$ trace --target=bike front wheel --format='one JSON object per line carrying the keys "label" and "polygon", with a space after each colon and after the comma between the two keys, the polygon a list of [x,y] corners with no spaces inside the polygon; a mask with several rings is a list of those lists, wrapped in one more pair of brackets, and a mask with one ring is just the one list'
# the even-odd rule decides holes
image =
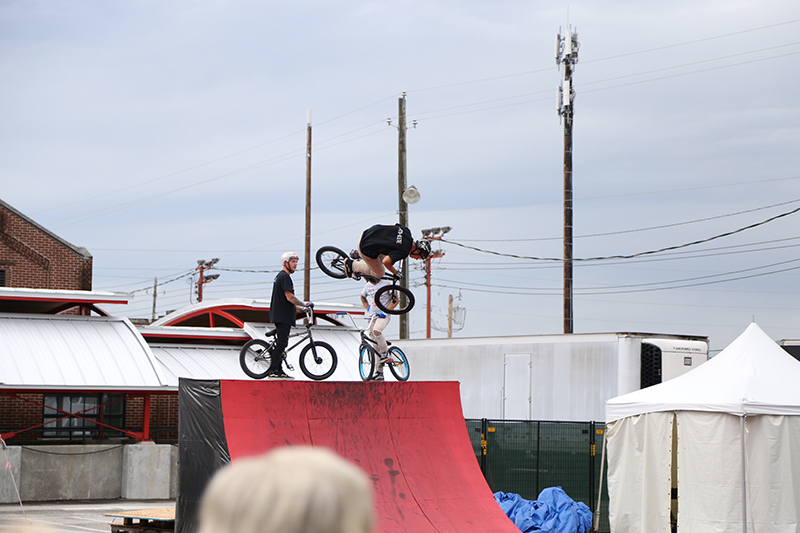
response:
{"label": "bike front wheel", "polygon": [[267,375],[271,362],[270,343],[262,339],[253,339],[245,344],[240,351],[240,358],[239,356],[240,365],[245,374],[254,379],[263,379]]}
{"label": "bike front wheel", "polygon": [[[400,285],[390,284],[380,288],[375,292],[374,300],[379,309],[389,314],[398,315],[407,313],[415,306],[415,298],[412,291]],[[393,308],[389,304],[397,303]]]}
{"label": "bike front wheel", "polygon": [[363,381],[368,381],[372,379],[374,373],[375,359],[374,351],[370,347],[365,344],[361,344],[359,351],[359,370],[360,376]]}
{"label": "bike front wheel", "polygon": [[299,361],[302,372],[309,378],[313,380],[322,380],[326,379],[332,375],[336,369],[338,362],[338,358],[335,351],[332,346],[324,342],[319,341],[315,341],[305,346],[300,355]]}
{"label": "bike front wheel", "polygon": [[388,352],[389,361],[386,363],[389,367],[391,372],[398,381],[407,381],[409,378],[410,370],[408,361],[403,351],[398,347],[391,347]]}
{"label": "bike front wheel", "polygon": [[343,279],[347,277],[345,270],[345,262],[349,256],[345,252],[338,248],[333,246],[323,246],[316,252],[316,261],[320,269],[327,275],[336,279]]}

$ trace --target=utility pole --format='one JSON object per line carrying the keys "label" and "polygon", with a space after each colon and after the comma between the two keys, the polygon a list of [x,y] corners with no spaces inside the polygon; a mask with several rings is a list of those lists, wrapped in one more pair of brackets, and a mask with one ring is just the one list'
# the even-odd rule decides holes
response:
{"label": "utility pole", "polygon": [[[426,338],[430,339],[431,333],[431,260],[435,258],[440,258],[444,256],[444,251],[440,250],[433,250],[430,255],[426,258],[425,269],[425,280],[427,296],[426,321]],[[422,229],[423,237],[429,240],[441,240],[445,234],[452,230],[450,226]]]}
{"label": "utility pole", "polygon": [[307,137],[306,166],[306,199],[305,222],[305,246],[304,269],[304,301],[308,303],[311,299],[310,294],[310,275],[311,253],[310,238],[311,240],[311,160],[312,138],[311,113],[311,109],[307,109]]}
{"label": "utility pole", "polygon": [[[398,205],[399,221],[400,225],[408,227],[408,207],[403,195],[406,190],[407,184],[407,173],[406,158],[407,154],[406,141],[406,93],[403,93],[399,101],[398,120]],[[409,339],[409,319],[407,314],[401,314],[399,322],[399,335],[400,339]],[[401,269],[401,283],[404,287],[408,287],[408,258],[402,260]],[[405,295],[401,295],[401,306],[405,305]]]}
{"label": "utility pole", "polygon": [[578,61],[578,52],[579,46],[578,35],[570,26],[567,33],[563,38],[559,31],[556,42],[556,62],[559,67],[564,64],[564,75],[558,94],[558,114],[563,118],[564,130],[564,218],[563,241],[564,254],[563,271],[563,333],[573,333],[573,215],[572,150],[572,133],[574,109],[573,104],[575,95],[572,82],[572,76],[574,68]]}
{"label": "utility pole", "polygon": [[[408,204],[413,204],[420,200],[420,193],[413,185],[407,188],[406,134],[407,130],[406,123],[406,93],[402,93],[398,103],[398,123],[396,127],[398,131],[398,206],[399,224],[408,228]],[[399,338],[404,339],[409,339],[409,318],[406,313],[399,316]],[[408,288],[408,258],[401,262],[401,284]],[[400,294],[401,305],[405,305],[405,295]],[[391,117],[386,124],[393,126]],[[416,120],[412,124],[416,128]]]}
{"label": "utility pole", "polygon": [[157,281],[157,277],[154,277],[153,296],[153,302],[151,318],[151,322],[154,322],[156,319],[156,309],[157,289],[158,285]]}
{"label": "utility pole", "polygon": [[210,261],[202,260],[197,260],[197,265],[196,269],[199,273],[196,290],[198,303],[203,301],[203,286],[207,283],[219,278],[219,274],[204,275],[204,271],[213,267],[219,260],[219,258],[214,258]]}
{"label": "utility pole", "polygon": [[448,321],[447,334],[447,338],[452,338],[453,312],[453,296],[451,293],[448,297]]}

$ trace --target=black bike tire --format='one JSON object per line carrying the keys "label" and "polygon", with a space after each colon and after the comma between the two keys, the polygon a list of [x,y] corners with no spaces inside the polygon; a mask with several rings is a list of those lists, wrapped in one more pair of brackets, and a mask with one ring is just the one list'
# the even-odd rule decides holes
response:
{"label": "black bike tire", "polygon": [[[344,262],[349,256],[342,250],[333,246],[323,246],[317,250],[315,257],[318,265],[322,272],[331,277],[337,279],[344,279],[347,277],[344,269]],[[337,268],[334,264],[337,259],[340,260],[341,268]],[[325,256],[329,253],[329,257]]]}
{"label": "black bike tire", "polygon": [[[269,350],[272,344],[263,339],[252,339],[245,344],[241,349],[239,359],[240,365],[245,374],[254,379],[262,379],[266,377],[271,361],[271,355]],[[248,364],[253,353],[251,348],[256,345],[261,346],[267,355],[264,360],[266,367],[261,373],[250,367],[256,362],[253,359],[252,363]],[[258,367],[260,369],[262,365]]]}
{"label": "black bike tire", "polygon": [[[359,349],[359,373],[362,381],[370,381],[374,375],[375,365],[375,355],[373,350],[365,344],[362,344]],[[365,376],[365,364],[369,368]]]}
{"label": "black bike tire", "polygon": [[[338,363],[338,357],[332,346],[322,341],[315,341],[306,345],[301,352],[299,360],[301,371],[309,378],[313,380],[323,380],[328,378],[333,374],[337,367]],[[315,373],[310,370],[306,363],[308,356],[310,361],[314,361],[314,352],[312,346],[317,350],[328,351],[330,355],[330,368],[320,374]]]}
{"label": "black bike tire", "polygon": [[[410,367],[406,356],[402,350],[398,347],[391,347],[388,352],[388,355],[390,360],[387,364],[389,367],[391,372],[398,381],[408,381],[410,374]],[[395,365],[394,362],[396,358],[402,361],[402,365]],[[404,368],[405,372],[400,372],[400,369]]]}
{"label": "black bike tire", "polygon": [[[390,284],[382,287],[377,290],[374,297],[374,300],[378,308],[388,314],[397,315],[408,313],[415,306],[415,298],[413,292],[409,289],[400,285]],[[389,291],[396,291],[406,295],[406,306],[402,308],[399,305],[393,308],[390,308],[383,303],[383,296]]]}

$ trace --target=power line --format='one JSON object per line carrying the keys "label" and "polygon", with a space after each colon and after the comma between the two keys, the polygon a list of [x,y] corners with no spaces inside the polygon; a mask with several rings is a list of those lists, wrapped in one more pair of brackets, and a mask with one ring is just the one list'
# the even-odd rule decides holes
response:
{"label": "power line", "polygon": [[[691,278],[662,282],[655,282],[647,284],[601,288],[576,288],[575,292],[581,296],[588,296],[602,294],[620,294],[658,291],[693,287],[723,283],[759,277],[800,270],[800,265],[766,272],[751,274],[725,279],[720,279],[705,281],[700,281],[696,283],[683,283],[705,277]],[[451,285],[437,283],[438,287],[485,293],[512,294],[524,294],[532,296],[558,296],[561,291],[560,287],[547,288],[543,287],[536,288],[513,286],[503,286],[471,283],[439,278],[439,281],[457,284]],[[725,276],[741,272],[750,271],[786,263],[799,261],[795,259],[790,261],[765,266],[713,275],[708,277],[716,277]],[[681,285],[654,287],[650,285],[667,284],[682,283]]]}
{"label": "power line", "polygon": [[[710,37],[688,41],[642,50],[602,58],[586,60],[582,60],[581,64],[589,64],[643,54],[710,41],[743,34],[777,27],[800,22],[800,18],[788,21]],[[420,92],[449,88],[466,85],[475,84],[547,72],[555,70],[551,67],[541,69],[491,77],[452,83],[406,91],[407,93]]]}
{"label": "power line", "polygon": [[[799,199],[788,201],[731,213],[687,221],[648,227],[610,232],[580,235],[575,236],[575,238],[584,238],[617,235],[648,231],[698,223],[749,213],[795,203],[800,201]],[[560,240],[562,237],[543,237],[545,238],[523,239],[505,239],[461,240],[467,242],[528,242],[554,240]]]}
{"label": "power line", "polygon": [[[166,281],[157,284],[156,286],[159,287],[163,286],[183,278],[190,276],[195,272],[194,268],[192,270]],[[137,289],[132,291],[129,291],[131,294],[139,292],[143,292],[152,288],[152,286],[141,289]]]}
{"label": "power line", "polygon": [[[683,244],[648,251],[625,255],[620,255],[604,256],[585,258],[574,258],[573,261],[596,261],[614,259],[629,259],[646,255],[650,255],[683,248],[709,242],[721,238],[729,236],[764,225],[775,220],[791,215],[800,211],[800,207],[790,211],[776,215],[760,222],[756,223],[734,230],[703,239],[698,240]],[[509,254],[488,250],[482,249],[445,239],[441,241],[464,248],[493,255],[523,259],[542,261],[562,261],[562,258],[545,257],[525,256],[513,254]]]}
{"label": "power line", "polygon": [[800,22],[800,18],[788,21],[730,33],[673,44],[654,48],[631,52],[626,53],[593,60],[582,61],[582,64],[605,61],[615,59],[659,51],[667,49],[705,42],[762,30],[768,29]]}

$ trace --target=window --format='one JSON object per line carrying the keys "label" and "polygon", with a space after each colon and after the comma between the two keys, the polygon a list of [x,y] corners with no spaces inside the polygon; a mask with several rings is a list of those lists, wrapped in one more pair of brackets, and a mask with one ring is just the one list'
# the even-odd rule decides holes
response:
{"label": "window", "polygon": [[[96,421],[114,427],[123,427],[125,418],[125,403],[123,395],[100,394],[92,395],[64,395],[45,395],[43,419],[44,425],[43,437],[70,438],[81,439],[88,438],[121,436],[121,432],[110,430],[102,426],[97,426]],[[66,413],[74,414],[80,417],[67,416]]]}
{"label": "window", "polygon": [[2,287],[6,286],[6,269],[0,269],[0,287]]}

